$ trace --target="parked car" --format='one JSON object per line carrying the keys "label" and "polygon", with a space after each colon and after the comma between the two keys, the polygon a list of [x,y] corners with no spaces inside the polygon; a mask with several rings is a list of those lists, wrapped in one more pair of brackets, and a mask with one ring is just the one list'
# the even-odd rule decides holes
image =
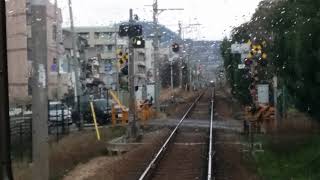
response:
{"label": "parked car", "polygon": [[49,104],[48,115],[49,113],[49,125],[52,124],[62,124],[63,120],[64,121],[66,125],[67,122],[69,125],[72,124],[71,112],[71,108],[69,108],[64,104],[60,101],[50,101]]}
{"label": "parked car", "polygon": [[9,115],[10,117],[19,116],[30,116],[32,115],[32,111],[28,109],[20,108],[10,108],[9,111]]}
{"label": "parked car", "polygon": [[[93,100],[94,111],[95,111],[97,122],[99,125],[103,125],[109,123],[111,120],[111,103],[109,102],[105,99],[97,99]],[[85,123],[93,123],[93,118],[91,109],[90,105],[90,101],[86,100],[88,101],[82,101],[81,104],[82,116]],[[73,116],[73,122],[76,122],[74,123],[79,124],[80,117],[78,113],[77,112],[73,112],[72,118]]]}

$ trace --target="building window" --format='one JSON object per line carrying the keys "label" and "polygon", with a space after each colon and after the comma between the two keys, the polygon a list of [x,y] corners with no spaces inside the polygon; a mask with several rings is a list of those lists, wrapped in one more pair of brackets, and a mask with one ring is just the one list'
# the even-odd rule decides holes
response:
{"label": "building window", "polygon": [[138,65],[138,73],[140,74],[144,74],[145,72],[145,67],[140,65]]}
{"label": "building window", "polygon": [[96,50],[99,54],[100,53],[102,52],[104,48],[103,45],[95,45]]}
{"label": "building window", "polygon": [[113,50],[113,46],[111,45],[107,45],[107,47],[108,51],[112,51]]}
{"label": "building window", "polygon": [[112,32],[95,32],[94,35],[95,40],[96,39],[105,38],[111,38],[113,34]]}
{"label": "building window", "polygon": [[54,25],[52,27],[52,38],[55,42],[57,39],[57,27],[58,26]]}
{"label": "building window", "polygon": [[32,77],[28,77],[28,96],[32,96]]}
{"label": "building window", "polygon": [[85,39],[89,39],[89,33],[87,32],[80,32],[82,33],[78,33],[78,37],[79,36]]}

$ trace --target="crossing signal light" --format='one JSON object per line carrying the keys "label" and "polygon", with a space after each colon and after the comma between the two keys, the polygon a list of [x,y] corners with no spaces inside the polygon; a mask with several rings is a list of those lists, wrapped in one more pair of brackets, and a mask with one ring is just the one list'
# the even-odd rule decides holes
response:
{"label": "crossing signal light", "polygon": [[180,48],[179,44],[175,43],[172,45],[172,51],[176,53],[179,52]]}
{"label": "crossing signal light", "polygon": [[133,25],[125,24],[123,24],[119,26],[119,33],[118,33],[120,37],[121,37],[130,36],[128,37],[142,36],[143,31],[142,30],[142,25],[137,24]]}
{"label": "crossing signal light", "polygon": [[137,25],[133,25],[129,26],[129,33],[128,35],[129,37],[142,36],[142,25],[136,24]]}
{"label": "crossing signal light", "polygon": [[119,26],[119,33],[118,33],[120,37],[123,37],[128,36],[129,32],[129,25],[127,24],[123,24]]}
{"label": "crossing signal light", "polygon": [[141,37],[134,37],[133,39],[133,43],[132,43],[134,48],[145,48],[145,40]]}

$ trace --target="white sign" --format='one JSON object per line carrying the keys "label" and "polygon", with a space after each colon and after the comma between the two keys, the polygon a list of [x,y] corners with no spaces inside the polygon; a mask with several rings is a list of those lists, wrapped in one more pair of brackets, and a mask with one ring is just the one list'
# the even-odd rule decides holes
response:
{"label": "white sign", "polygon": [[257,84],[258,99],[258,103],[261,104],[268,104],[269,102],[269,85],[267,84],[259,84],[258,86]]}
{"label": "white sign", "polygon": [[155,85],[153,84],[148,84],[147,87],[147,98],[150,99],[151,99],[152,96],[152,100],[155,96]]}
{"label": "white sign", "polygon": [[237,44],[232,44],[231,47],[231,52],[234,53],[245,54],[250,52],[250,44],[246,43],[245,44],[241,44],[235,43]]}
{"label": "white sign", "polygon": [[238,69],[245,69],[245,64],[238,64]]}
{"label": "white sign", "polygon": [[46,86],[46,72],[43,64],[39,64],[38,75],[38,79],[39,77],[38,82],[41,87],[42,85],[42,88],[45,88]]}
{"label": "white sign", "polygon": [[65,55],[61,57],[60,58],[58,62],[59,64],[59,73],[62,74],[67,74],[68,72],[69,67],[67,66],[69,66],[69,62],[67,61],[69,61],[66,55]]}

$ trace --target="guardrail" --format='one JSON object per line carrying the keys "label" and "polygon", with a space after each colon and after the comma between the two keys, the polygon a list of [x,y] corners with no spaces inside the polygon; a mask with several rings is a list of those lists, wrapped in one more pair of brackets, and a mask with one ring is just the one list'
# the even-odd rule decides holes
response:
{"label": "guardrail", "polygon": [[211,99],[210,118],[210,127],[209,132],[210,130],[209,143],[208,160],[208,169],[207,180],[211,180],[213,179],[212,164],[212,160],[215,154],[215,152],[213,148],[213,126],[214,110],[214,101],[215,91],[213,88],[212,93]]}
{"label": "guardrail", "polygon": [[169,143],[170,142],[180,126],[192,109],[203,95],[204,93],[204,92],[197,97],[197,98],[189,108],[182,118],[181,119],[175,128],[171,133],[155,156],[148,165],[144,172],[142,174],[139,178],[139,180],[143,180],[149,176],[151,172],[153,166],[154,166],[161,156],[165,151],[166,150]]}

